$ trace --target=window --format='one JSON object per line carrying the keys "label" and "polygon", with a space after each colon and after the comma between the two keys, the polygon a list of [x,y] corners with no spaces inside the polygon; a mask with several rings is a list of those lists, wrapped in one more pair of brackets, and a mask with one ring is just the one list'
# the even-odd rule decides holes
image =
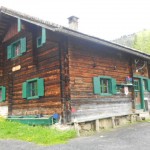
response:
{"label": "window", "polygon": [[140,90],[139,87],[140,89],[139,84],[139,80],[134,80],[134,89],[135,91],[139,91]]}
{"label": "window", "polygon": [[17,42],[12,45],[12,57],[14,57],[19,56],[21,52],[21,48],[20,41]]}
{"label": "window", "polygon": [[110,83],[110,79],[106,79],[100,78],[101,92],[102,93],[110,93],[111,91]]}
{"label": "window", "polygon": [[26,52],[26,38],[22,38],[18,40],[11,44],[7,47],[7,59],[15,58],[15,57],[19,56],[23,53]]}
{"label": "window", "polygon": [[27,81],[23,83],[22,92],[22,97],[26,99],[37,99],[42,96],[44,96],[44,82],[43,78],[33,78],[35,79],[27,80]]}
{"label": "window", "polygon": [[143,79],[143,87],[144,91],[148,91],[148,80],[147,79]]}
{"label": "window", "polygon": [[46,29],[44,28],[42,28],[42,32],[40,37],[37,37],[37,48],[41,47],[45,42],[46,44]]}
{"label": "window", "polygon": [[116,81],[115,79],[108,76],[97,76],[99,77],[95,77],[93,78],[94,88],[94,94],[97,94],[107,96],[114,94],[116,94]]}
{"label": "window", "polygon": [[38,95],[38,89],[37,84],[37,80],[33,81],[32,81],[28,83],[29,85],[29,97],[39,96]]}
{"label": "window", "polygon": [[42,39],[43,38],[39,37],[37,39],[37,47],[41,47],[42,45]]}
{"label": "window", "polygon": [[0,86],[0,102],[2,102],[6,100],[6,88],[4,86]]}

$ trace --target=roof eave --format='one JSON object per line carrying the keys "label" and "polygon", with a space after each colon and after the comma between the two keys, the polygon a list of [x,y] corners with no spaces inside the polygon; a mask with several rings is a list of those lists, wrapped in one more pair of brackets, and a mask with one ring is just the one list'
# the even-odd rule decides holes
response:
{"label": "roof eave", "polygon": [[16,18],[20,18],[20,19],[30,23],[34,24],[38,26],[40,26],[55,32],[59,32],[68,36],[70,36],[85,40],[90,41],[94,43],[100,44],[106,46],[111,47],[119,51],[122,51],[140,57],[147,59],[150,59],[150,55],[140,52],[134,49],[130,48],[114,43],[98,38],[84,34],[80,32],[76,31],[70,29],[53,23],[51,23],[47,21],[42,20],[36,17],[33,17],[19,12],[3,7],[0,8],[0,13],[3,13]]}
{"label": "roof eave", "polygon": [[71,30],[67,30],[64,28],[60,29],[62,30],[56,29],[55,31],[61,32],[67,35],[78,38],[89,41],[99,44],[106,46],[111,47],[119,51],[121,51],[132,54],[133,55],[137,55],[135,56],[141,57],[146,59],[150,59],[150,56],[147,54],[137,51],[137,50],[122,46],[111,42],[100,39],[93,37],[80,33],[76,32],[77,31],[73,32]]}

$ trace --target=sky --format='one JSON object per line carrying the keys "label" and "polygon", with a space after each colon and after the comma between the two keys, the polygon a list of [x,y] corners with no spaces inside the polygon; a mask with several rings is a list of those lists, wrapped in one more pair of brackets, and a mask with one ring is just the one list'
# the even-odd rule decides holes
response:
{"label": "sky", "polygon": [[150,29],[150,0],[40,0],[0,0],[0,6],[4,6],[29,15],[33,16],[56,23],[63,26],[68,27],[68,22],[67,18],[73,15],[79,18],[79,27],[78,31],[94,36],[107,40],[112,40],[120,37],[124,35],[128,35],[145,29]]}

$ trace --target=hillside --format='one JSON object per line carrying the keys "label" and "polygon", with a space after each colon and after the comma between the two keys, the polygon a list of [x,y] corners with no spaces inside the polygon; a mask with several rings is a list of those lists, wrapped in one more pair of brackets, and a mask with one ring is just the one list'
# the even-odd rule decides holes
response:
{"label": "hillside", "polygon": [[150,30],[145,30],[129,35],[125,35],[119,38],[112,41],[112,42],[122,45],[133,48],[146,53],[149,54],[150,54]]}
{"label": "hillside", "polygon": [[133,48],[133,44],[135,39],[136,33],[129,35],[124,35],[119,38],[112,41],[112,42],[122,45],[127,46]]}

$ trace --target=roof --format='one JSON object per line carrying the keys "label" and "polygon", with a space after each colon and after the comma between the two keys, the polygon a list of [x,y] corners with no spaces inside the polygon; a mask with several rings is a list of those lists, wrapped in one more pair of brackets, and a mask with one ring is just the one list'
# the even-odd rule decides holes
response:
{"label": "roof", "polygon": [[[95,43],[110,47],[111,47],[118,50],[118,51],[122,51],[133,55],[147,59],[150,59],[150,55],[140,51],[124,46],[118,44],[105,40],[92,36],[76,31],[54,23],[52,23],[48,21],[43,20],[36,17],[31,16],[20,12],[9,9],[5,7],[1,7],[0,9],[0,16],[1,16],[1,14],[5,14],[9,16],[15,17],[16,18],[20,18],[20,19],[33,24],[43,27],[50,30],[54,32],[58,32],[64,34],[68,36],[74,37],[80,39],[81,39]],[[1,21],[1,17],[0,18],[0,22]]]}

